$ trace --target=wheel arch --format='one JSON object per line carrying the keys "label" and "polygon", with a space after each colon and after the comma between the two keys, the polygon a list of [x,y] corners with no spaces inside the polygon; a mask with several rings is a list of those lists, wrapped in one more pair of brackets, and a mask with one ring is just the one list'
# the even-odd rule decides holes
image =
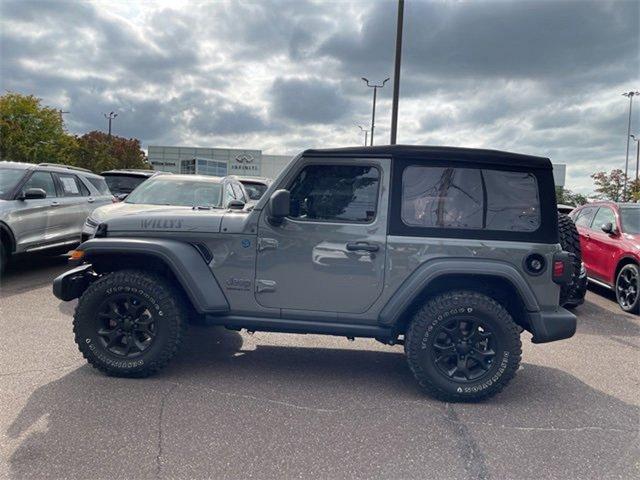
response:
{"label": "wheel arch", "polygon": [[615,288],[618,275],[621,269],[626,265],[631,264],[635,264],[640,266],[638,259],[630,255],[626,255],[619,259],[615,269],[614,274],[612,280],[612,286]]}
{"label": "wheel arch", "polygon": [[417,269],[401,286],[382,310],[379,317],[379,322],[384,325],[393,325],[398,333],[403,333],[415,312],[429,299],[441,293],[452,290],[469,290],[485,294],[493,298],[504,306],[517,324],[528,331],[532,330],[529,320],[529,312],[539,311],[539,306],[534,293],[518,271],[513,266],[495,261],[444,260],[431,262],[431,265],[426,264]]}
{"label": "wheel arch", "polygon": [[10,227],[5,223],[0,221],[0,241],[2,241],[4,245],[8,246],[8,254],[15,252],[16,246],[16,242],[15,237]]}
{"label": "wheel arch", "polygon": [[225,312],[229,310],[229,304],[221,288],[200,252],[191,244],[175,240],[153,239],[119,239],[100,238],[86,241],[78,248],[85,252],[86,261],[92,264],[97,273],[103,273],[126,269],[137,269],[162,274],[180,288],[197,312],[204,313]]}

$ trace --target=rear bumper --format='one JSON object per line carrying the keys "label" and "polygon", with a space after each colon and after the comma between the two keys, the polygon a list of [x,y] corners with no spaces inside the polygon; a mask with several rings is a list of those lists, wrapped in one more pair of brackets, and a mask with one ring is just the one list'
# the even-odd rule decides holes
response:
{"label": "rear bumper", "polygon": [[533,334],[532,343],[545,343],[570,338],[575,334],[577,323],[577,317],[564,308],[560,307],[555,311],[549,311],[529,312],[529,323]]}
{"label": "rear bumper", "polygon": [[80,297],[95,277],[95,273],[91,269],[93,265],[85,264],[68,271],[55,278],[53,282],[53,294],[62,301],[69,301]]}

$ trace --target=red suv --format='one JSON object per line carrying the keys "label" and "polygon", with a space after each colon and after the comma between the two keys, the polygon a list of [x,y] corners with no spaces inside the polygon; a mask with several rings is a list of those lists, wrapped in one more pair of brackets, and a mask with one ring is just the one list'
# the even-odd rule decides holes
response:
{"label": "red suv", "polygon": [[590,281],[614,290],[619,306],[627,312],[638,313],[640,306],[639,284],[640,280],[640,204],[630,203],[598,202],[585,205],[574,210],[570,215],[579,231],[582,254],[582,259]]}

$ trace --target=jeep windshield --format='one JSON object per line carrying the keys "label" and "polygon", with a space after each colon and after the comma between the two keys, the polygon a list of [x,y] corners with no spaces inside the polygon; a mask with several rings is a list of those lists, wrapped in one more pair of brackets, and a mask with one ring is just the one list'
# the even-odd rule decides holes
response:
{"label": "jeep windshield", "polygon": [[143,183],[126,198],[125,203],[134,204],[162,205],[204,207],[222,207],[222,186],[218,179],[190,179],[182,177],[175,177],[161,176],[149,180]]}
{"label": "jeep windshield", "polygon": [[640,208],[634,207],[628,208],[628,207],[620,208],[622,228],[622,231],[625,233],[635,235],[640,234]]}
{"label": "jeep windshield", "polygon": [[7,200],[9,196],[12,192],[18,183],[23,177],[25,173],[25,169],[19,168],[0,168],[0,199]]}

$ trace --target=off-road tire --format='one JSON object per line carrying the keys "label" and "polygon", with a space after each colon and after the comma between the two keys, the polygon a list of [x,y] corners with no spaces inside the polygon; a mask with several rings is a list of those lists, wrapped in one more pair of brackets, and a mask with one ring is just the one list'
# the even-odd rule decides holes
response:
{"label": "off-road tire", "polygon": [[[188,308],[184,304],[183,295],[161,276],[138,270],[122,270],[106,274],[90,285],[80,298],[74,317],[73,326],[75,341],[84,357],[92,366],[109,375],[123,377],[146,377],[159,371],[175,356],[181,346],[186,333]],[[153,343],[134,360],[127,360],[112,353],[101,344],[97,329],[99,306],[110,296],[128,294],[130,291],[139,295],[152,305],[158,327]]]}
{"label": "off-road tire", "polygon": [[580,245],[579,234],[575,225],[571,218],[565,214],[558,214],[558,223],[559,241],[563,250],[573,254],[572,259],[572,282],[561,286],[560,299],[560,305],[564,306],[571,297],[575,294],[578,287],[578,280],[580,273],[582,263],[581,256],[581,249]]}
{"label": "off-road tire", "polygon": [[[410,369],[423,390],[434,398],[450,402],[464,402],[479,401],[490,397],[500,392],[513,378],[519,366],[522,350],[520,335],[521,330],[504,307],[486,295],[471,291],[454,291],[439,295],[426,303],[414,316],[405,334],[405,351]],[[496,354],[486,373],[476,380],[457,380],[447,377],[438,367],[435,361],[436,349],[432,344],[441,329],[457,318],[472,318],[474,317],[489,327],[495,339]]]}

